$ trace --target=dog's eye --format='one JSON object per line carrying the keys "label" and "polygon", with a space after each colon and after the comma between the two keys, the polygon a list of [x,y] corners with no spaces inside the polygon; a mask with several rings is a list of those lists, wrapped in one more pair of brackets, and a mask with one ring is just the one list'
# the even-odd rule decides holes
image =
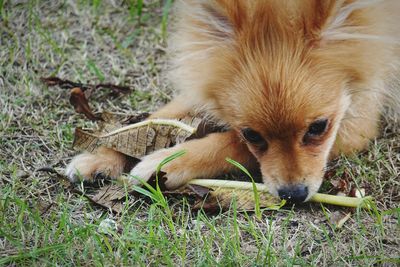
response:
{"label": "dog's eye", "polygon": [[314,121],[309,127],[307,133],[305,134],[312,137],[314,136],[318,136],[322,134],[326,131],[327,127],[328,121],[327,119],[322,119],[320,120]]}
{"label": "dog's eye", "polygon": [[257,145],[261,145],[266,144],[266,142],[264,138],[257,132],[250,128],[245,128],[241,130],[241,133],[243,137],[247,142]]}

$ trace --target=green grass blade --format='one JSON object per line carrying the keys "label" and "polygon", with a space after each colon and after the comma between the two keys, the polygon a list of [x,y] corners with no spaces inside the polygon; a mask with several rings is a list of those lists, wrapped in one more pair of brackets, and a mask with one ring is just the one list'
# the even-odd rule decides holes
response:
{"label": "green grass blade", "polygon": [[243,172],[251,179],[252,183],[254,197],[255,203],[255,212],[258,219],[262,219],[261,218],[260,199],[256,185],[252,176],[248,170],[242,165],[238,162],[232,159],[228,158],[226,158],[226,161],[231,164],[238,168]]}
{"label": "green grass blade", "polygon": [[168,163],[174,160],[179,157],[183,156],[186,152],[185,150],[181,150],[167,157],[163,160],[161,162],[158,166],[156,170],[156,175],[160,172],[161,168]]}
{"label": "green grass blade", "polygon": [[4,4],[4,0],[0,0],[0,19],[2,16],[3,8]]}
{"label": "green grass blade", "polygon": [[[145,188],[134,185],[134,186],[131,188],[137,192],[146,196],[157,202],[158,200],[159,199],[155,196],[156,195],[149,190],[146,190]],[[150,185],[147,186],[151,187]]]}
{"label": "green grass blade", "polygon": [[172,4],[173,1],[171,0],[166,0],[164,4],[163,11],[161,26],[162,36],[164,41],[166,40],[167,36],[167,32],[168,20],[169,14]]}
{"label": "green grass blade", "polygon": [[0,259],[0,266],[2,266],[12,261],[15,261],[27,259],[31,258],[34,259],[41,257],[51,252],[52,252],[64,249],[67,247],[67,244],[54,244],[56,245],[52,245],[44,247],[39,248],[35,248],[31,250],[22,252],[22,250],[19,254],[15,255],[7,256]]}
{"label": "green grass blade", "polygon": [[87,66],[90,71],[95,75],[96,75],[98,79],[102,82],[105,81],[105,77],[103,73],[90,58],[87,62]]}
{"label": "green grass blade", "polygon": [[138,17],[139,22],[143,11],[143,0],[137,0],[136,7],[136,13]]}

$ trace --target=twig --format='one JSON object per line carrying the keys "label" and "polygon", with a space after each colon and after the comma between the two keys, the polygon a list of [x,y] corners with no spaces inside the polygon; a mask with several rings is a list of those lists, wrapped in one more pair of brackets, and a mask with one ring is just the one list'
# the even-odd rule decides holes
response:
{"label": "twig", "polygon": [[131,92],[132,90],[130,87],[126,86],[115,85],[110,83],[103,83],[95,85],[91,84],[87,84],[76,82],[71,81],[66,79],[61,79],[57,77],[41,77],[40,80],[48,86],[58,86],[63,89],[71,89],[77,87],[81,88],[83,92],[89,89],[109,89],[115,94],[121,93],[125,94]]}

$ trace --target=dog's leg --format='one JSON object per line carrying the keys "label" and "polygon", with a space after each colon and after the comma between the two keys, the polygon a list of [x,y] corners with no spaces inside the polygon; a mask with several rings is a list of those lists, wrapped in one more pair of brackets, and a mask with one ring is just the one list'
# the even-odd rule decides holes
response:
{"label": "dog's leg", "polygon": [[178,145],[174,147],[157,151],[150,155],[144,157],[140,163],[132,169],[130,173],[131,177],[129,179],[134,183],[138,184],[137,178],[147,181],[156,170],[157,167],[163,159],[183,149],[186,153],[182,156],[175,159],[165,165],[161,170],[166,173],[167,180],[166,183],[167,188],[172,189],[176,188],[185,184],[191,179],[198,178],[211,178],[224,173],[230,172],[236,168],[224,160],[228,157],[233,159],[241,163],[247,167],[251,167],[257,162],[248,150],[246,145],[238,138],[236,133],[232,131],[211,134],[203,138],[189,141]]}
{"label": "dog's leg", "polygon": [[[68,165],[65,172],[70,181],[75,182],[81,179],[89,181],[93,181],[97,176],[102,175],[115,179],[119,177],[123,173],[125,165],[127,164],[127,157],[121,153],[105,147],[100,147],[93,153],[89,153],[87,152],[77,155]],[[191,111],[191,107],[185,102],[183,97],[179,96],[171,102],[152,115],[151,118],[180,118]]]}

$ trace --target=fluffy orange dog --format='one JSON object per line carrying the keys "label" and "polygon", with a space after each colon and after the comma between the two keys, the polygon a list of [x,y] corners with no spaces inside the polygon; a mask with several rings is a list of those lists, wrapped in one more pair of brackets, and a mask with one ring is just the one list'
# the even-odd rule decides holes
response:
{"label": "fluffy orange dog", "polygon": [[[307,201],[319,188],[327,161],[341,153],[349,154],[366,148],[368,141],[378,135],[380,117],[384,110],[399,110],[399,89],[400,41],[400,0],[378,0],[324,0],[187,0],[178,2],[177,8],[179,20],[170,47],[173,51],[172,81],[179,94],[170,104],[155,113],[152,117],[177,118],[194,109],[203,111],[229,127],[228,132],[211,134],[201,139],[189,141],[172,148],[159,151],[145,157],[130,173],[143,179],[148,179],[161,161],[170,154],[183,149],[187,151],[185,155],[167,164],[163,169],[167,176],[167,186],[173,188],[183,185],[191,178],[210,178],[223,173],[232,171],[233,167],[224,160],[228,156],[250,168],[257,167],[261,169],[263,180],[272,194],[297,202]],[[126,160],[122,154],[106,148],[101,148],[94,154],[85,153],[78,156],[68,165],[66,173],[73,182],[79,177],[90,180],[100,173],[116,178],[122,174]]]}

